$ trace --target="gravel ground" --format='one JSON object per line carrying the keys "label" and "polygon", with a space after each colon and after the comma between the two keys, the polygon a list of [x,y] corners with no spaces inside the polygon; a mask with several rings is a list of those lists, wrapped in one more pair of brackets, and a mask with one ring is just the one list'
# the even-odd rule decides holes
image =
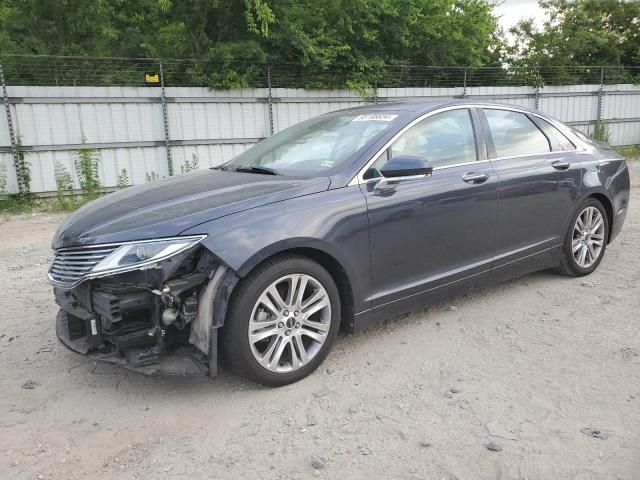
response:
{"label": "gravel ground", "polygon": [[4,310],[0,339],[0,478],[23,479],[229,479],[368,478],[457,479],[640,479],[640,224],[640,162],[632,162],[633,200],[624,231],[608,250],[597,272],[585,279],[570,279],[543,271],[476,294],[389,321],[360,334],[341,336],[325,364],[311,378],[281,389],[264,389],[225,372],[217,380],[149,378],[89,361],[66,350],[56,340],[53,327],[56,308],[44,275],[51,257],[48,242],[62,217],[40,214],[0,220],[0,274],[7,286],[0,298]]}

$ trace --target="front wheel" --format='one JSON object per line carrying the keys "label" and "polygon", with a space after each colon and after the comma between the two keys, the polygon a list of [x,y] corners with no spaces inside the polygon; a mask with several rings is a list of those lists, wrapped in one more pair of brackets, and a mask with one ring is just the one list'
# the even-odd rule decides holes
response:
{"label": "front wheel", "polygon": [[560,273],[572,276],[582,276],[590,274],[597,268],[603,257],[606,249],[609,227],[607,214],[601,202],[594,198],[589,198],[582,204],[573,218],[563,246],[563,258],[558,269]]}
{"label": "front wheel", "polygon": [[259,266],[240,282],[233,295],[229,307],[226,321],[221,333],[220,347],[226,364],[235,372],[267,386],[281,386],[295,382],[307,376],[321,364],[331,349],[339,329],[341,305],[337,287],[330,274],[319,264],[305,257],[296,255],[284,255],[269,260]]}

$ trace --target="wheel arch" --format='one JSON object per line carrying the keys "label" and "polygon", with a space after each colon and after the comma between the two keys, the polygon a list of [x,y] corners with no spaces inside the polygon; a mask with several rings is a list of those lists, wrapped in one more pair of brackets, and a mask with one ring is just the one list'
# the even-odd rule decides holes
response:
{"label": "wheel arch", "polygon": [[583,203],[588,199],[593,198],[601,202],[606,211],[608,222],[607,243],[610,243],[613,224],[613,203],[608,192],[604,189],[590,189],[582,194],[576,199],[574,204],[575,206],[571,214],[566,221],[566,226],[565,231],[572,227],[571,220],[577,213]]}
{"label": "wheel arch", "polygon": [[607,215],[608,221],[607,243],[610,243],[613,225],[614,216],[612,200],[605,194],[601,192],[597,191],[588,193],[582,200],[583,201],[590,198],[593,198],[599,201],[603,206]]}
{"label": "wheel arch", "polygon": [[271,260],[275,257],[287,254],[294,254],[306,257],[316,262],[326,269],[336,284],[340,295],[341,305],[341,329],[352,330],[355,313],[355,295],[354,286],[346,267],[336,256],[326,250],[317,246],[303,245],[298,245],[292,246],[282,245],[281,248],[270,249],[268,254],[257,255],[245,262],[237,272],[238,276],[243,277],[265,262]]}
{"label": "wheel arch", "polygon": [[341,302],[341,329],[347,329],[351,330],[353,327],[353,321],[355,313],[354,309],[355,303],[352,284],[346,271],[338,260],[329,254],[321,250],[307,247],[300,247],[289,250],[283,253],[289,253],[298,254],[312,259],[324,267],[329,273],[336,283]]}

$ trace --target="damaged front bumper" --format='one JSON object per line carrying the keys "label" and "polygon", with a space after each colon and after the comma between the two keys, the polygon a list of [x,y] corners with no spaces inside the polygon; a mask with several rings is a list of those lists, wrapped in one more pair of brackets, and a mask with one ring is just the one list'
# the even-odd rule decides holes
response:
{"label": "damaged front bumper", "polygon": [[169,375],[188,376],[209,375],[211,371],[209,358],[191,346],[177,346],[173,348],[162,348],[160,342],[150,346],[143,346],[139,345],[122,348],[110,348],[106,343],[102,342],[95,348],[89,348],[89,340],[86,334],[79,338],[72,333],[82,328],[78,319],[71,316],[63,310],[59,310],[56,321],[56,334],[61,343],[74,352],[82,354],[94,360],[112,364],[147,375]]}
{"label": "damaged front bumper", "polygon": [[85,355],[95,360],[112,364],[147,375],[208,375],[214,378],[217,374],[217,331],[223,325],[228,300],[237,279],[235,274],[200,245],[190,250],[139,270],[86,280],[69,289],[54,287],[55,299],[60,308],[56,321],[56,334],[60,341],[72,351]]}

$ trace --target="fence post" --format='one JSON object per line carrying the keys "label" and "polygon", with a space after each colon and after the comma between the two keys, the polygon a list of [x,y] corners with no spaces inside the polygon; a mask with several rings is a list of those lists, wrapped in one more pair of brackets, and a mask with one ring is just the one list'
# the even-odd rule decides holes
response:
{"label": "fence post", "polygon": [[378,103],[378,80],[376,79],[374,83],[373,92],[373,103],[376,104]]}
{"label": "fence post", "polygon": [[269,132],[269,136],[273,136],[274,132],[273,105],[272,104],[272,95],[271,72],[271,67],[269,64],[267,67],[267,75],[268,89],[267,93],[268,109]]}
{"label": "fence post", "polygon": [[597,116],[597,124],[600,124],[602,120],[603,106],[605,92],[604,89],[604,67],[601,67],[600,86],[598,93]]}
{"label": "fence post", "polygon": [[465,98],[467,94],[467,68],[464,69],[463,89],[462,98]]}
{"label": "fence post", "polygon": [[0,81],[2,85],[3,101],[4,104],[11,145],[11,153],[13,160],[19,192],[23,194],[24,188],[24,184],[19,164],[16,139],[14,131],[10,106],[5,80],[3,68],[2,64],[0,64]]}
{"label": "fence post", "polygon": [[171,149],[171,143],[169,131],[168,116],[165,89],[164,71],[162,61],[159,64],[160,71],[161,93],[161,102],[163,118],[164,130],[164,139],[167,157],[168,173],[169,176],[173,176],[173,167]]}
{"label": "fence post", "polygon": [[540,84],[541,80],[540,69],[538,66],[537,73],[536,83],[535,90],[535,109],[539,111],[540,93]]}

